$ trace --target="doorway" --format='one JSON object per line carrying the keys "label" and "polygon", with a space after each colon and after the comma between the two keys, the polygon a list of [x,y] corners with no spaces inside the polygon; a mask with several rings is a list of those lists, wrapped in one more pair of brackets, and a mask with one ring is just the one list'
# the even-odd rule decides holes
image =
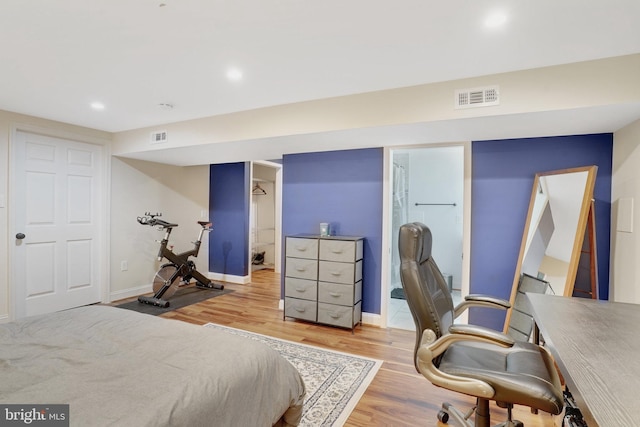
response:
{"label": "doorway", "polygon": [[265,269],[272,270],[276,273],[280,273],[281,247],[281,212],[282,164],[266,161],[252,161],[251,178],[250,241],[250,274],[255,271]]}
{"label": "doorway", "polygon": [[104,181],[103,146],[17,130],[14,134],[12,149],[12,221],[11,268],[12,317],[17,318],[62,310],[101,301],[105,252],[104,235]]}
{"label": "doorway", "polygon": [[460,145],[394,149],[390,150],[390,217],[391,221],[389,241],[391,245],[390,267],[388,292],[385,297],[388,303],[387,316],[387,327],[415,330],[414,322],[405,300],[399,273],[400,262],[398,250],[398,235],[401,225],[416,221],[424,223],[431,229],[433,236],[433,244],[432,253],[448,284],[455,304],[460,300],[463,281],[463,265],[465,194],[465,147]]}

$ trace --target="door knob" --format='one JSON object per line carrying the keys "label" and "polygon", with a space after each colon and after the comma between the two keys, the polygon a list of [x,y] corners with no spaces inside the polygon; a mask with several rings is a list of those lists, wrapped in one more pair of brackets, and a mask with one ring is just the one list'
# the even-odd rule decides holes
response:
{"label": "door knob", "polygon": [[25,238],[26,236],[25,234],[21,233],[17,233],[15,237],[17,238],[15,239],[21,240]]}

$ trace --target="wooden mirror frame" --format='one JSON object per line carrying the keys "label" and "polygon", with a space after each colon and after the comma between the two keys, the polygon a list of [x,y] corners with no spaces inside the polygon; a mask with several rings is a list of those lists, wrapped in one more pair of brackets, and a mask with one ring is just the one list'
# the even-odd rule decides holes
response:
{"label": "wooden mirror frame", "polygon": [[579,214],[578,221],[571,253],[567,275],[564,286],[563,296],[571,297],[573,293],[576,276],[588,219],[591,208],[594,188],[597,170],[597,166],[587,166],[583,167],[544,172],[536,174],[531,194],[528,212],[526,220],[517,264],[514,276],[510,298],[511,307],[507,312],[504,328],[504,332],[507,333],[511,318],[512,311],[516,301],[520,279],[522,272],[522,265],[524,260],[528,237],[529,236],[536,197],[541,182],[541,178],[556,175],[586,172],[587,176]]}

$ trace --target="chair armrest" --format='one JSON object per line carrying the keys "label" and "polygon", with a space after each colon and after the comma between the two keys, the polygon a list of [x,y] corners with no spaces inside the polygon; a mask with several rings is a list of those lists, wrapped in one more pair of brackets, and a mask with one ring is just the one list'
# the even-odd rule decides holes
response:
{"label": "chair armrest", "polygon": [[492,398],[495,394],[495,390],[487,383],[477,379],[453,375],[443,372],[435,365],[434,360],[446,350],[452,343],[461,341],[472,342],[483,342],[498,345],[504,347],[512,347],[516,342],[509,336],[491,329],[474,325],[453,325],[449,327],[449,333],[434,341],[431,339],[435,336],[432,330],[424,331],[419,349],[416,354],[416,363],[421,374],[435,385],[454,391],[479,397]]}
{"label": "chair armrest", "polygon": [[421,348],[427,346],[433,358],[437,357],[445,351],[452,343],[460,341],[469,341],[490,343],[505,347],[510,347],[514,345],[515,341],[509,336],[501,332],[496,331],[492,329],[476,325],[459,325],[455,324],[450,326],[449,333],[442,336],[438,340],[433,340],[433,332],[429,330],[424,332],[421,341]]}
{"label": "chair armrest", "polygon": [[467,309],[471,307],[484,307],[500,309],[506,310],[510,308],[511,304],[507,301],[503,299],[490,296],[486,295],[475,294],[471,294],[466,296],[464,301],[454,308],[454,318],[456,318],[461,314]]}
{"label": "chair armrest", "polygon": [[463,335],[468,337],[472,336],[476,338],[483,338],[482,341],[488,340],[493,343],[506,347],[512,347],[515,343],[513,338],[501,332],[496,331],[492,329],[476,325],[457,325],[455,324],[450,326],[449,330],[450,334]]}

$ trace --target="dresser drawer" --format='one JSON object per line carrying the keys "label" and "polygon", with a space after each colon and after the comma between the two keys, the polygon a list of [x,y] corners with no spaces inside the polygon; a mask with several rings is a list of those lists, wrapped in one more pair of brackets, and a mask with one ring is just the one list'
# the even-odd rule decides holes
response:
{"label": "dresser drawer", "polygon": [[361,260],[356,263],[347,263],[327,261],[320,261],[319,264],[318,277],[320,281],[327,282],[332,282],[346,284],[353,284],[362,279],[362,264]]}
{"label": "dresser drawer", "polygon": [[318,303],[318,322],[331,325],[347,328],[353,328],[356,324],[360,322],[361,314],[360,303],[352,307],[348,307],[323,303]]}
{"label": "dresser drawer", "polygon": [[317,282],[312,280],[301,279],[288,277],[285,277],[285,296],[290,297],[314,301],[317,299]]}
{"label": "dresser drawer", "polygon": [[362,258],[363,246],[363,240],[351,241],[339,240],[321,239],[319,246],[319,259],[322,260],[344,262],[353,262]]}
{"label": "dresser drawer", "polygon": [[292,258],[287,257],[286,259],[285,276],[290,277],[312,280],[317,280],[318,274],[318,262],[314,259]]}
{"label": "dresser drawer", "polygon": [[318,255],[318,240],[314,238],[304,238],[286,237],[286,256],[289,257],[305,258],[310,259],[317,259]]}
{"label": "dresser drawer", "polygon": [[310,301],[287,297],[285,297],[285,316],[295,318],[316,322],[317,320],[317,301]]}
{"label": "dresser drawer", "polygon": [[360,281],[355,284],[351,285],[320,282],[318,284],[318,301],[325,303],[342,305],[347,306],[352,306],[357,302],[361,300],[362,288],[362,281]]}

